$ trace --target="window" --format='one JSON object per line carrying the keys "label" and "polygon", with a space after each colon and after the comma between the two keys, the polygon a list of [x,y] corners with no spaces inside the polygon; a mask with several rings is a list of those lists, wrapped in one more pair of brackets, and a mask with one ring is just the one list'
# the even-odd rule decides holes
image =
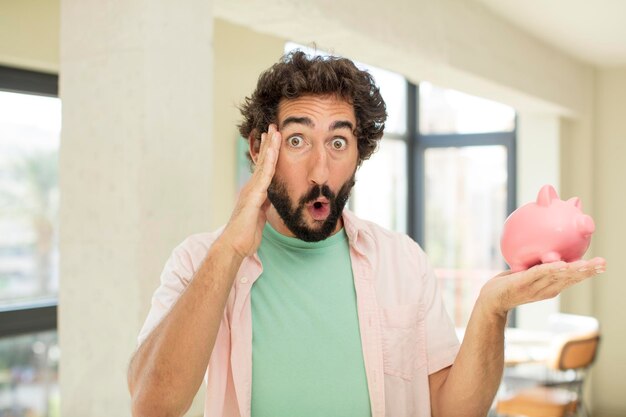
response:
{"label": "window", "polygon": [[58,155],[61,121],[61,105],[57,95],[58,76],[4,67],[0,67],[0,415],[21,416],[56,416],[59,412],[58,372],[59,354],[56,327],[58,280]]}

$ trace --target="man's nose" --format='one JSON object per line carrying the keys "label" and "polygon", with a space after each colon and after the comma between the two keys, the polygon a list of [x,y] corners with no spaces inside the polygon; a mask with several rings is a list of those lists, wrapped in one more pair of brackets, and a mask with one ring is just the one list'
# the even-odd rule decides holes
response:
{"label": "man's nose", "polygon": [[313,150],[309,162],[309,182],[319,185],[323,185],[328,181],[329,175],[328,156],[326,150],[322,145]]}

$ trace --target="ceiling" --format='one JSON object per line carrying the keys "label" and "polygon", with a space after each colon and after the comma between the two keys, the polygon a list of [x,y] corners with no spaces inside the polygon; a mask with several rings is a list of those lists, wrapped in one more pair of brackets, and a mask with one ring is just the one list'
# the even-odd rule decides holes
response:
{"label": "ceiling", "polygon": [[483,4],[492,12],[546,43],[550,44],[574,57],[598,67],[611,67],[626,66],[626,1],[615,0],[474,0]]}

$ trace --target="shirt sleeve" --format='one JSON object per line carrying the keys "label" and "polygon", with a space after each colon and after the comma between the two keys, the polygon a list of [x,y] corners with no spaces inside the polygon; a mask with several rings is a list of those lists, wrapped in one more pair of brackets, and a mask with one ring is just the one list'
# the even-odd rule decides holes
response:
{"label": "shirt sleeve", "polygon": [[141,330],[138,336],[138,345],[141,345],[150,334],[167,314],[182,294],[190,282],[197,268],[204,258],[210,246],[204,242],[208,240],[213,240],[203,235],[210,235],[208,234],[191,236],[176,247],[171,254],[164,267],[160,277],[160,284],[154,293],[152,297],[150,310]]}
{"label": "shirt sleeve", "polygon": [[455,329],[454,325],[444,305],[438,282],[433,269],[424,252],[416,243],[415,245],[418,252],[418,256],[424,272],[421,299],[422,304],[425,306],[425,329],[428,366],[428,373],[431,374],[436,372],[453,364],[460,347],[460,344]]}

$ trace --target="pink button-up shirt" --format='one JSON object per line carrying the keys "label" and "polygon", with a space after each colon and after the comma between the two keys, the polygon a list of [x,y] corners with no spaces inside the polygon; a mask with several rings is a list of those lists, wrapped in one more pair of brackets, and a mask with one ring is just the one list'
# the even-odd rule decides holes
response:
{"label": "pink button-up shirt", "polygon": [[[373,417],[431,416],[428,375],[452,364],[460,346],[452,324],[444,308],[436,279],[424,253],[418,245],[407,236],[386,230],[370,222],[361,219],[344,209],[343,220],[349,243],[365,369]],[[251,287],[263,271],[258,255],[245,258],[239,269],[229,296],[206,373],[205,417],[249,417],[251,413],[252,347]],[[213,243],[221,233],[222,229],[212,233],[204,233],[191,236],[174,250],[163,271],[160,285],[153,296],[151,309],[139,336],[139,344],[143,341],[170,309],[188,284]]]}

